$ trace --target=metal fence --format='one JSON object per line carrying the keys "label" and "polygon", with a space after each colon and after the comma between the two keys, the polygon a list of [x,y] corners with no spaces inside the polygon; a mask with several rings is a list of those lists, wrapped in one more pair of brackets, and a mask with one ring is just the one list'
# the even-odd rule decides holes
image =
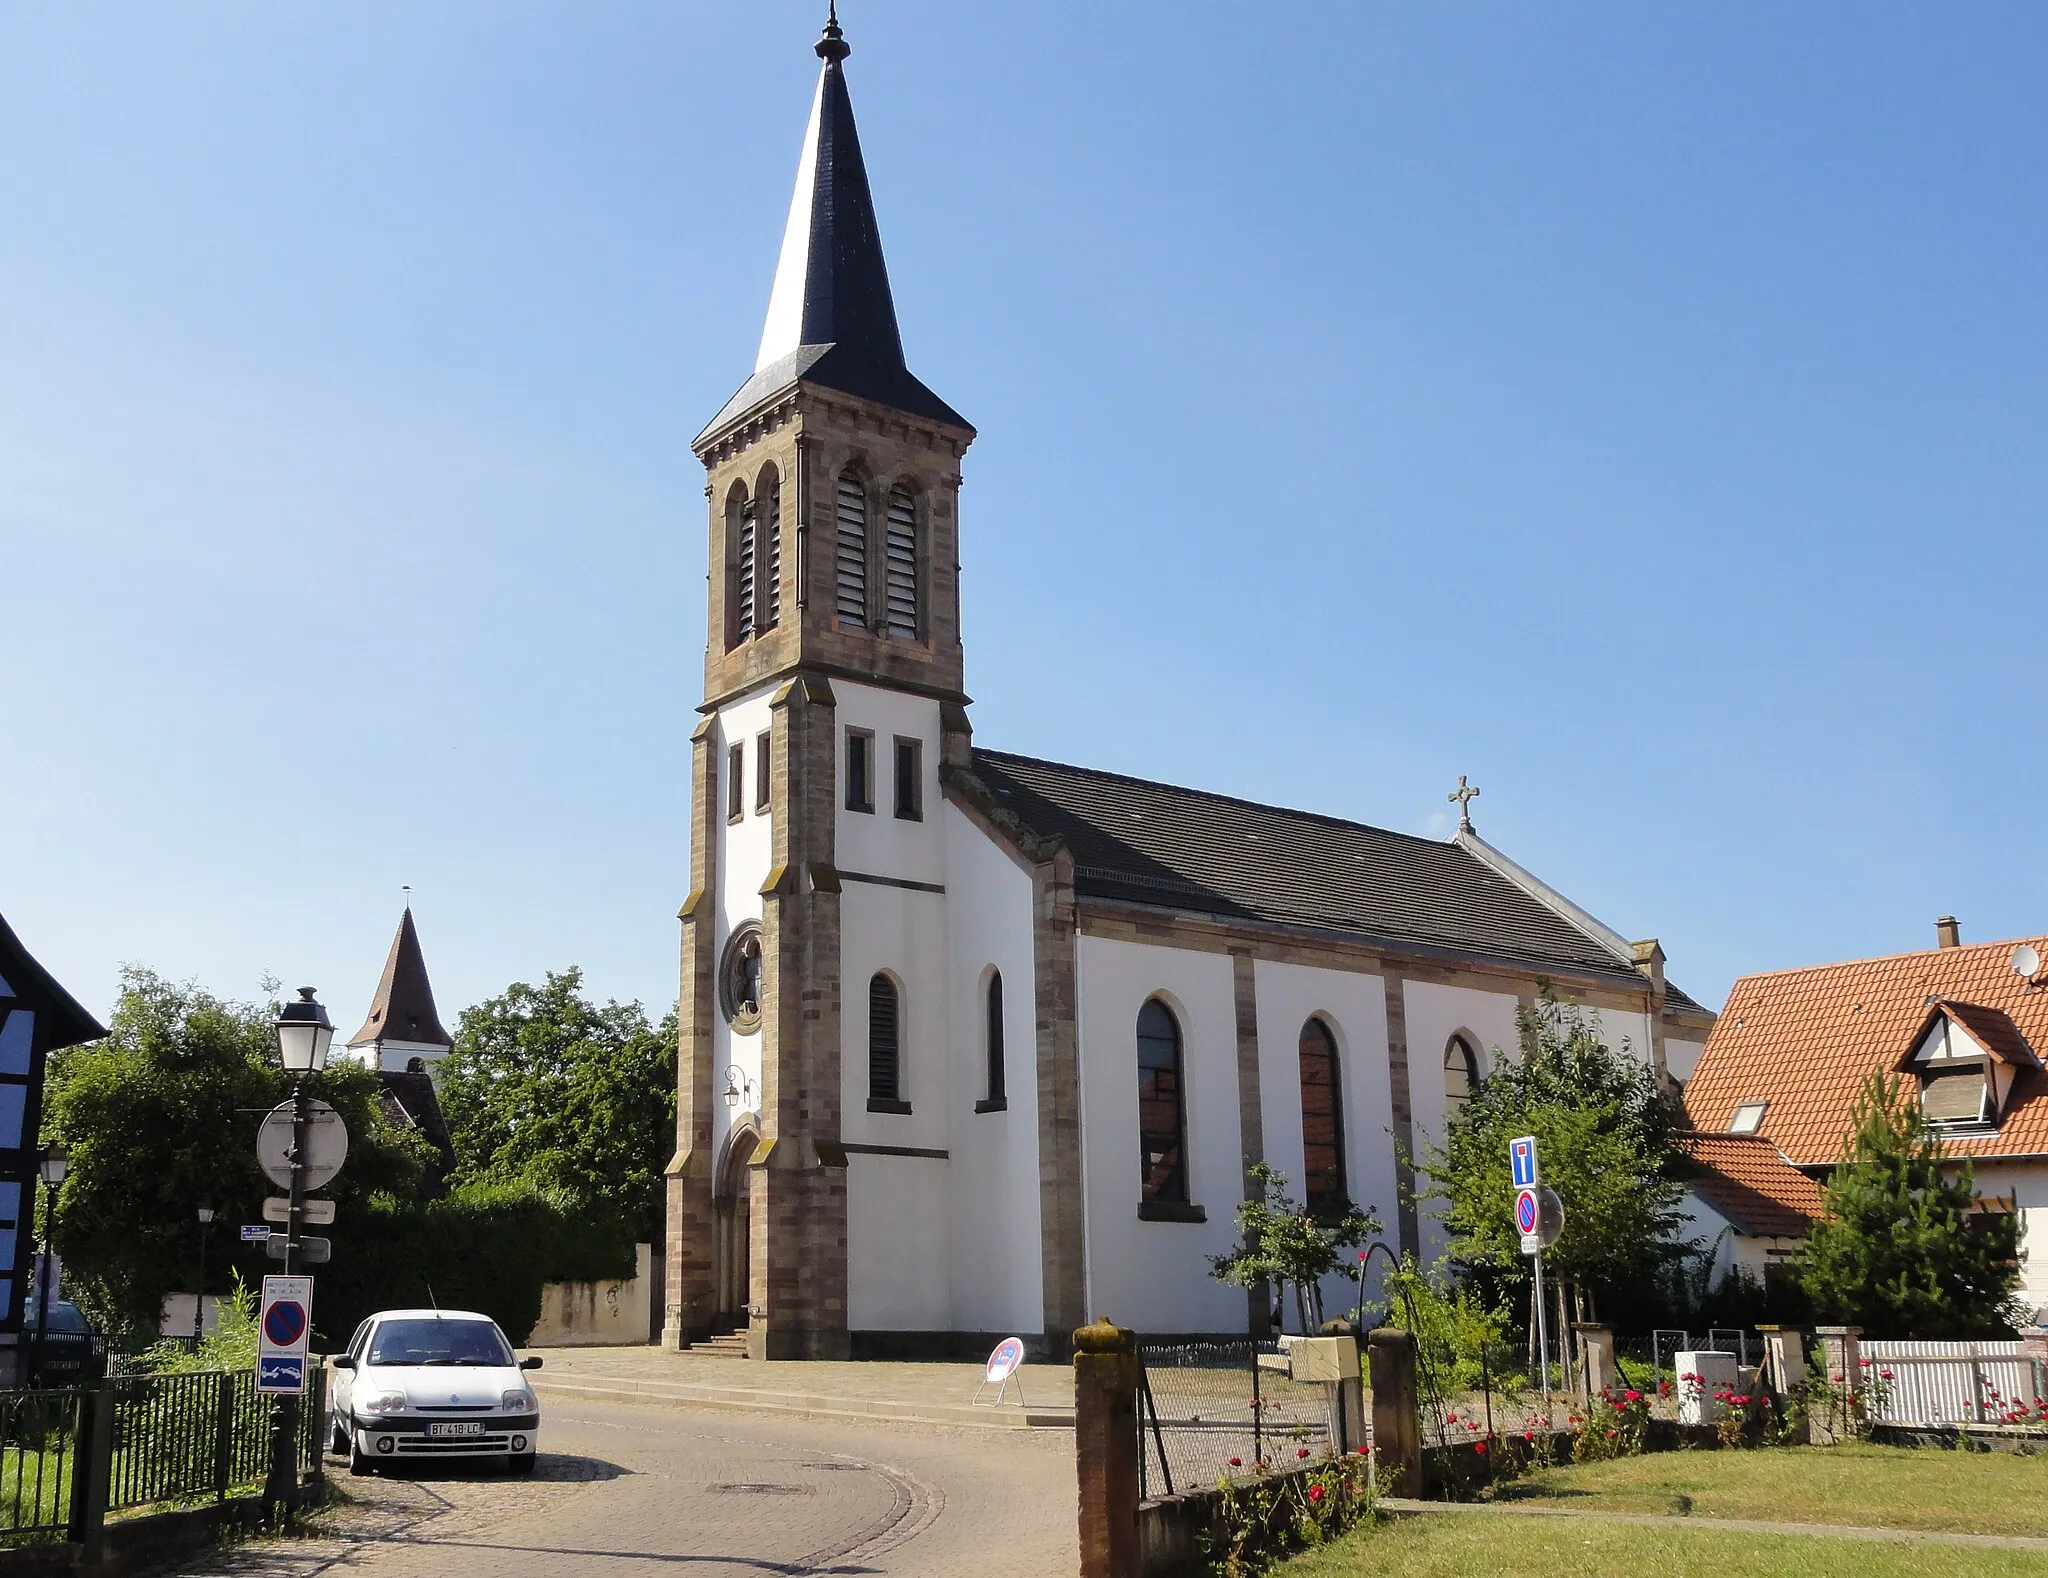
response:
{"label": "metal fence", "polygon": [[1912,1425],[2004,1422],[2016,1412],[2037,1424],[2044,1379],[2016,1341],[1866,1341],[1861,1344],[1865,1381],[1871,1384],[1871,1419],[1880,1423]]}
{"label": "metal fence", "polygon": [[1243,1476],[1264,1467],[1275,1469],[1324,1454],[1336,1440],[1325,1386],[1292,1381],[1280,1345],[1244,1339],[1218,1342],[1140,1343],[1140,1495],[1144,1499],[1215,1486],[1224,1475]]}
{"label": "metal fence", "polygon": [[[268,1469],[270,1400],[255,1391],[253,1372],[115,1376],[90,1389],[0,1392],[0,1546],[95,1538],[107,1514],[227,1497],[234,1490],[260,1482]],[[319,1466],[324,1403],[317,1370],[301,1409],[297,1461],[303,1468]]]}

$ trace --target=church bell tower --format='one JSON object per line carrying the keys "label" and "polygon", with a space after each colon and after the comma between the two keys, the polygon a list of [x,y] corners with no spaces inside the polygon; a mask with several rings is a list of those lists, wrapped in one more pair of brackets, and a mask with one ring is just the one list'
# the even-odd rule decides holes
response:
{"label": "church bell tower", "polygon": [[[720,1332],[741,1332],[756,1358],[846,1357],[848,1338],[846,1157],[843,1138],[840,816],[883,792],[894,767],[897,818],[943,759],[965,760],[967,732],[957,597],[959,464],[975,430],[907,369],[844,70],[850,50],[834,15],[815,49],[822,61],[754,372],[692,444],[707,473],[709,592],[704,698],[693,740],[691,883],[683,920],[677,1151],[669,1167],[666,1343],[684,1347]],[[886,698],[895,732],[849,729],[842,698]],[[928,734],[933,761],[916,754]]]}

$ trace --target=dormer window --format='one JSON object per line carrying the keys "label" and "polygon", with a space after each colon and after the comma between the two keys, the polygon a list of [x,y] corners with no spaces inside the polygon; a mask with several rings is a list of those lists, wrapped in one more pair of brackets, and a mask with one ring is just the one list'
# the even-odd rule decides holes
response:
{"label": "dormer window", "polygon": [[1730,1132],[1736,1134],[1756,1134],[1759,1130],[1769,1104],[1766,1100],[1740,1103],[1736,1108],[1730,1123]]}
{"label": "dormer window", "polygon": [[1917,1079],[1922,1114],[1930,1124],[1946,1128],[1965,1128],[1996,1124],[2019,1068],[2039,1065],[2031,1050],[2006,1015],[1971,1004],[1937,1000],[1902,1069]]}

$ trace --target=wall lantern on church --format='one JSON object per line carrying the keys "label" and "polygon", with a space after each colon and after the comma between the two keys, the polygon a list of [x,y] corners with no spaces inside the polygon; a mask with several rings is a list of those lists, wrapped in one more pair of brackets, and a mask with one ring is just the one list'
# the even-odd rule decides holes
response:
{"label": "wall lantern on church", "polygon": [[723,1093],[724,1102],[728,1109],[738,1109],[744,1104],[750,1111],[756,1104],[755,1085],[737,1065],[730,1065],[725,1072],[726,1087]]}

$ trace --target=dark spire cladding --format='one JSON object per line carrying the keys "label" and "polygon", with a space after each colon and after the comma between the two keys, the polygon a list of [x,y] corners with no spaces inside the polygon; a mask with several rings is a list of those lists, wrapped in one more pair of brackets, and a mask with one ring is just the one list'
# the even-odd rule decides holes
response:
{"label": "dark spire cladding", "polygon": [[445,1048],[453,1043],[439,1020],[412,914],[407,906],[395,937],[367,1020],[347,1045],[354,1047],[387,1042],[398,1042]]}
{"label": "dark spire cladding", "polygon": [[874,206],[842,66],[849,51],[834,11],[815,50],[824,61],[804,141],[795,189],[754,374],[704,431],[709,433],[772,394],[799,380],[869,399],[911,414],[971,430],[963,418],[910,373],[905,363]]}

